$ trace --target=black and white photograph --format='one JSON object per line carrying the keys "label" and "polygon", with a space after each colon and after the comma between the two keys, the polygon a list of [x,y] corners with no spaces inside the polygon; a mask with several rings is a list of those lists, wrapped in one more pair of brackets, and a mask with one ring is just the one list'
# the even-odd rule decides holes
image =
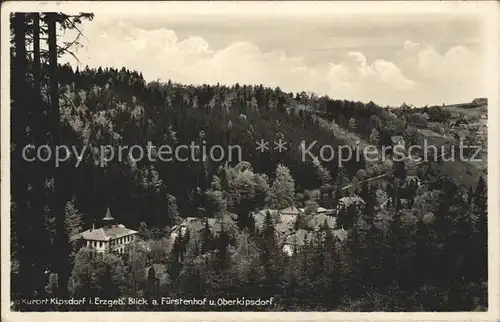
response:
{"label": "black and white photograph", "polygon": [[498,258],[498,195],[498,144],[488,140],[498,129],[498,101],[491,88],[498,90],[498,53],[491,53],[499,39],[498,30],[491,31],[499,6],[494,2],[425,2],[426,9],[388,2],[176,2],[35,2],[8,2],[2,6],[2,234],[2,296],[8,294],[8,304],[2,298],[2,312],[154,312],[388,312],[456,312],[497,313],[498,293]]}

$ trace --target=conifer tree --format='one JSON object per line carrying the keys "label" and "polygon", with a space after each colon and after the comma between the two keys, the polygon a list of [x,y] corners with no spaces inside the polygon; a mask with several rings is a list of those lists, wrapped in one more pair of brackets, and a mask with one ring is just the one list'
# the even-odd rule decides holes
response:
{"label": "conifer tree", "polygon": [[276,169],[275,178],[271,187],[271,203],[275,209],[282,209],[293,205],[295,194],[295,183],[290,171],[286,166],[279,164]]}

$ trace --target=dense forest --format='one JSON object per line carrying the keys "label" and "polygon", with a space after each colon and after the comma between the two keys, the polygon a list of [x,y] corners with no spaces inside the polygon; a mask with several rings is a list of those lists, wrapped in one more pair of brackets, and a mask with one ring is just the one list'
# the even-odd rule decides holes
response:
{"label": "dense forest", "polygon": [[[453,162],[431,161],[415,165],[404,161],[376,162],[353,158],[340,163],[337,155],[330,161],[300,158],[302,142],[317,142],[310,152],[319,157],[321,145],[350,146],[355,150],[368,143],[380,149],[393,144],[393,137],[400,136],[409,144],[421,144],[425,136],[419,127],[436,127],[443,132],[450,131],[450,119],[462,124],[471,121],[442,107],[384,107],[374,104],[320,97],[310,93],[288,93],[276,88],[248,84],[191,86],[169,82],[147,82],[139,71],[106,67],[77,69],[57,63],[57,58],[69,50],[56,42],[56,27],[70,30],[93,15],[35,14],[31,13],[12,16],[11,154],[12,300],[18,310],[170,310],[174,308],[146,306],[83,307],[23,305],[21,299],[60,297],[116,299],[122,297],[159,298],[274,298],[272,307],[177,306],[177,310],[366,311],[466,311],[487,309],[487,185],[482,172],[472,173],[471,180],[458,180],[447,171],[455,166]],[[257,230],[253,213],[262,209],[306,208],[305,214],[299,216],[296,229],[309,230],[306,224],[319,206],[336,210],[340,198],[356,195],[364,201],[363,207],[351,206],[333,215],[347,232],[347,239],[337,239],[325,223],[290,256],[285,254],[275,233],[275,220],[268,211],[262,227]],[[233,154],[219,161],[201,158],[182,163],[131,157],[103,162],[102,146],[112,146],[116,153],[121,146],[173,146],[192,143],[241,147],[242,159]],[[141,239],[124,254],[99,254],[70,242],[70,236],[99,224],[108,207],[119,222],[140,232]],[[74,155],[56,167],[53,160],[28,162],[22,155],[25,146],[49,144],[53,152],[59,144],[86,151],[81,161]],[[213,218],[235,222],[214,235],[208,226],[172,241],[170,230],[187,217]],[[287,151],[256,151],[257,140],[273,142],[282,139],[288,143]],[[164,268],[157,287],[148,287],[149,268]],[[479,141],[476,132],[466,130],[466,140]],[[48,38],[48,51],[40,49],[40,42]],[[456,137],[446,141],[447,150],[456,144]],[[387,173],[382,180],[369,182],[365,180]]]}

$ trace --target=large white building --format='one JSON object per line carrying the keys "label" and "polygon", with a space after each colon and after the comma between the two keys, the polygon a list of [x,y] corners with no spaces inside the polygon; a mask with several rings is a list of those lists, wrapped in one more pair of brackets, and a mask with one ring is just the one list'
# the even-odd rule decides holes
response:
{"label": "large white building", "polygon": [[138,232],[134,230],[125,227],[124,225],[116,224],[114,219],[111,215],[109,207],[103,220],[103,224],[101,228],[92,228],[76,235],[72,237],[72,240],[83,239],[84,243],[84,246],[95,250],[99,252],[106,252],[108,251],[120,253],[124,253],[126,249],[126,246],[130,244],[136,240]]}

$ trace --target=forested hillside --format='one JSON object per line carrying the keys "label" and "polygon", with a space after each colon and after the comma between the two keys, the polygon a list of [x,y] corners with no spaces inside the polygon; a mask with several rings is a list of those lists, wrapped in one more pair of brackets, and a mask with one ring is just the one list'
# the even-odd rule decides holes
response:
{"label": "forested hillside", "polygon": [[[437,126],[436,131],[450,131],[451,114],[442,108],[379,107],[375,104],[340,100],[303,93],[286,93],[279,89],[247,84],[190,86],[168,82],[146,82],[139,71],[109,68],[74,70],[68,65],[58,67],[60,144],[82,151],[86,147],[81,161],[74,152],[59,168],[59,194],[54,197],[52,176],[54,160],[29,162],[20,157],[24,145],[33,144],[37,147],[50,142],[51,98],[45,79],[50,78],[51,70],[48,65],[41,65],[41,88],[38,94],[32,82],[37,67],[30,60],[23,81],[12,84],[23,90],[24,109],[15,107],[21,96],[13,96],[12,128],[12,295],[14,300],[27,296],[60,295],[56,265],[64,260],[70,272],[66,296],[114,298],[123,297],[273,298],[272,307],[246,308],[251,310],[432,311],[486,310],[487,306],[487,189],[483,168],[475,169],[465,180],[450,175],[447,170],[456,166],[456,162],[432,161],[416,164],[386,160],[377,162],[353,158],[340,163],[337,155],[327,162],[319,158],[302,160],[301,146],[317,141],[310,151],[314,156],[321,156],[320,146],[352,146],[354,151],[370,144],[380,149],[394,144],[393,137],[401,136],[408,145],[420,144],[426,137],[425,126]],[[55,197],[64,202],[66,238],[100,223],[108,207],[119,222],[140,232],[141,238],[126,254],[97,254],[73,244],[68,258],[57,257],[62,253],[50,251],[59,245],[54,236],[60,236],[52,202]],[[241,146],[242,160],[234,153],[219,161],[200,158],[183,162],[134,157],[115,158],[103,163],[102,146],[113,146],[114,154],[123,146],[176,146],[192,142],[209,146]],[[282,209],[291,206],[307,209],[294,228],[308,231],[309,235],[291,257],[284,253],[271,214],[267,212],[261,229],[257,229],[253,213],[263,209]],[[212,218],[227,223],[215,235],[207,225],[197,234],[191,233],[173,240],[170,234],[172,228],[188,217]],[[306,224],[318,207],[338,210],[333,216],[347,233],[347,239],[336,238],[326,223],[314,231]],[[340,198],[358,195],[364,202],[363,207],[338,208]],[[175,307],[180,310],[243,310],[236,306],[212,307]],[[172,310],[163,307],[115,306],[109,310]],[[157,273],[159,287],[149,287],[150,267]],[[270,141],[269,151],[256,151],[256,141]],[[281,139],[287,143],[286,151],[275,150],[272,143]],[[458,142],[453,135],[441,143],[449,148]],[[363,181],[386,173],[380,181]],[[61,310],[61,306],[37,308]],[[33,281],[27,290],[26,277]],[[90,305],[79,309],[97,309]]]}

